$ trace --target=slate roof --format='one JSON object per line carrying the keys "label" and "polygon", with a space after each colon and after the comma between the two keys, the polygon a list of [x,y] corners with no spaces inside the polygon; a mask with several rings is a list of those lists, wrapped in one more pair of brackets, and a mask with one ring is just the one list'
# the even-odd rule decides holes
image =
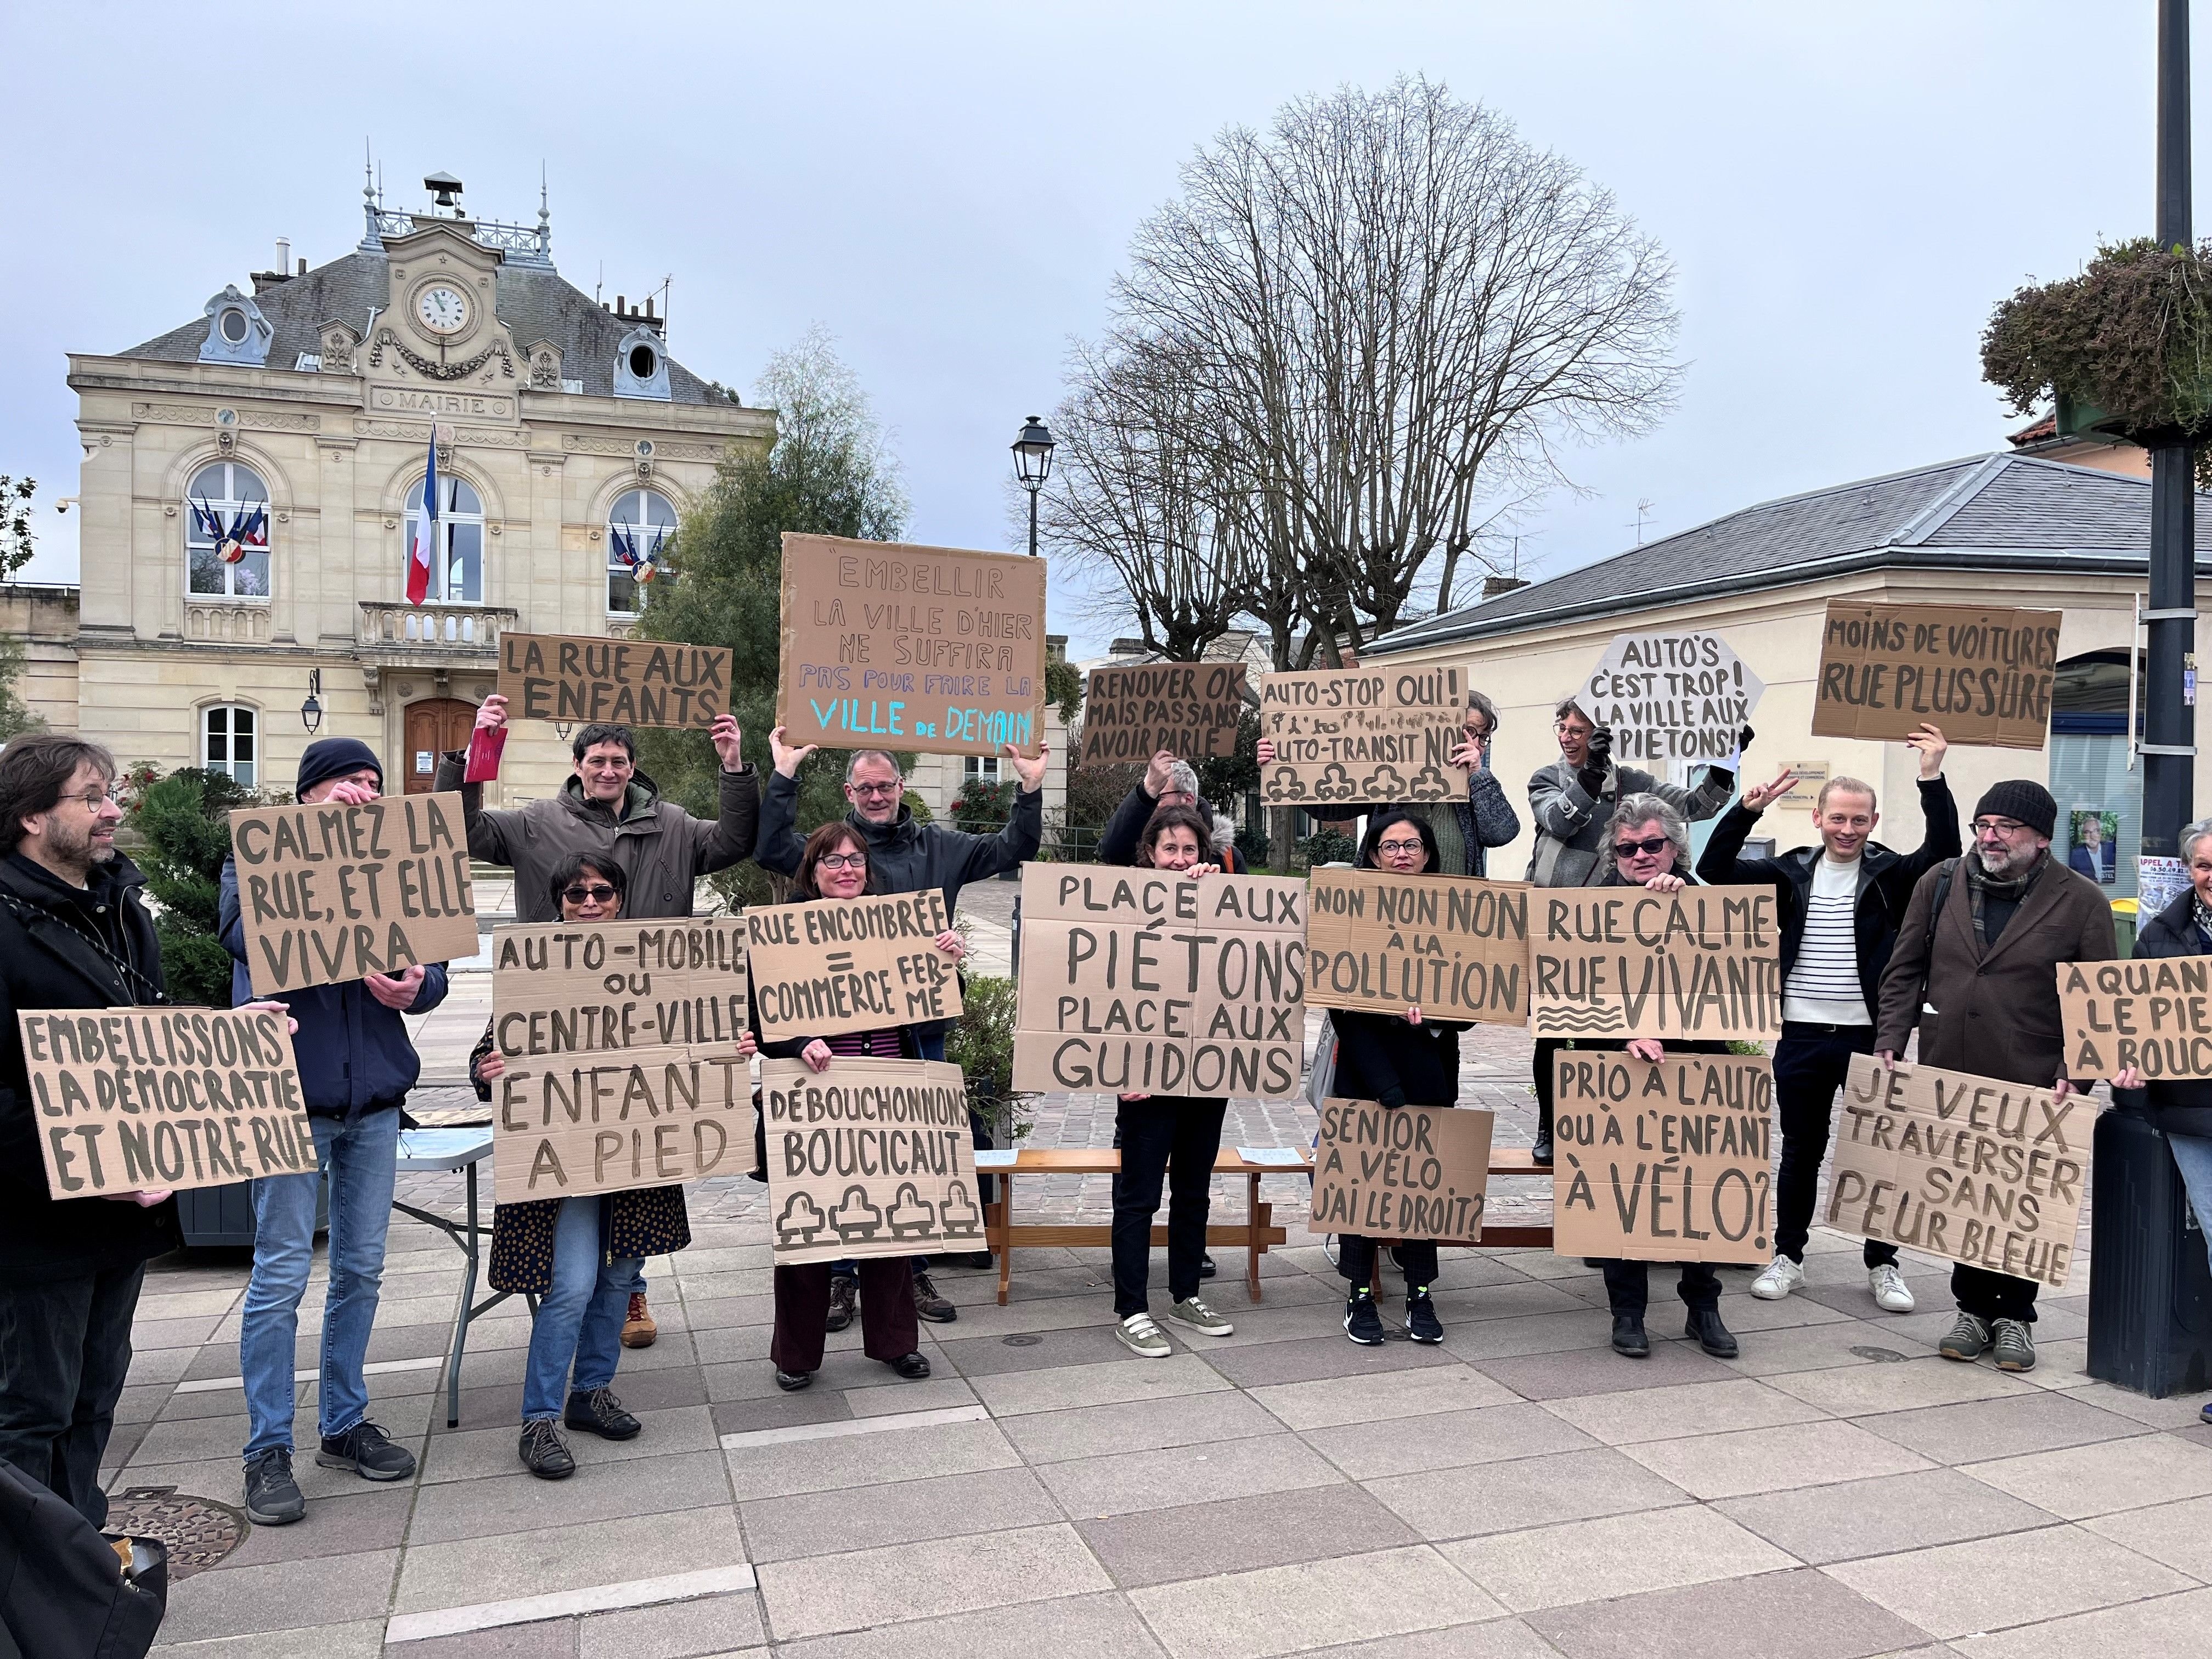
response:
{"label": "slate roof", "polygon": [[[2009,453],[1965,459],[1761,503],[1571,572],[1395,630],[1369,645],[1372,655],[1503,634],[1712,593],[1756,591],[1859,569],[1899,567],[2007,572],[2053,568],[2121,572],[2148,569],[2150,485],[2140,478]],[[2205,555],[2212,543],[2212,498],[2198,496],[2198,569],[2211,575]]]}
{"label": "slate roof", "polygon": [[[635,324],[604,308],[549,268],[501,264],[495,286],[495,309],[520,351],[549,339],[561,350],[563,377],[581,381],[584,396],[611,397],[617,345]],[[321,325],[342,320],[366,339],[374,310],[386,302],[386,255],[356,251],[251,296],[275,332],[266,360],[270,368],[291,369],[301,354],[319,352]],[[185,362],[197,362],[210,325],[204,315],[118,355]],[[667,360],[672,402],[691,404],[718,401],[702,380],[671,356]]]}

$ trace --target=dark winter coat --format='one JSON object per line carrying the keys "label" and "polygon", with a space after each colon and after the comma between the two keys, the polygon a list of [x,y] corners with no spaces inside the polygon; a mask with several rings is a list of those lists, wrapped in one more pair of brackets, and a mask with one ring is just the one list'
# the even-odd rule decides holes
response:
{"label": "dark winter coat", "polygon": [[93,869],[86,890],[74,889],[27,858],[0,854],[0,1277],[45,1279],[106,1272],[165,1254],[182,1244],[173,1200],[150,1208],[100,1197],[51,1200],[17,1018],[18,1011],[125,1006],[167,1000],[158,941],[141,896],[145,878],[128,858],[119,854]]}
{"label": "dark winter coat", "polygon": [[1459,1038],[1468,1023],[1433,1019],[1425,1012],[1421,1024],[1409,1024],[1403,1014],[1338,1010],[1328,1015],[1337,1042],[1334,1095],[1340,1098],[1374,1101],[1386,1108],[1410,1104],[1455,1107],[1459,1092]]}
{"label": "dark winter coat", "polygon": [[1633,793],[1656,793],[1692,822],[1705,819],[1720,811],[1735,790],[1736,773],[1715,768],[1709,769],[1705,781],[1693,788],[1663,783],[1639,769],[1611,763],[1595,796],[1583,787],[1578,769],[1562,758],[1533,774],[1529,786],[1529,801],[1536,838],[1526,879],[1544,887],[1599,885],[1613,864],[1603,844],[1607,826],[1620,799]]}
{"label": "dark winter coat", "polygon": [[165,1613],[167,1568],[124,1579],[110,1541],[64,1498],[8,1465],[0,1463],[0,1655],[9,1659],[139,1659],[150,1650]]}
{"label": "dark winter coat", "polygon": [[[1918,782],[1925,832],[1921,848],[1902,854],[1873,841],[1863,847],[1859,864],[1854,923],[1862,994],[1870,1012],[1878,1006],[1880,986],[1915,884],[1926,872],[1961,852],[1958,811],[1946,781],[1941,777]],[[1801,945],[1815,867],[1825,849],[1820,845],[1799,848],[1768,859],[1744,860],[1739,854],[1760,812],[1738,802],[1716,824],[1696,868],[1698,879],[1711,884],[1765,884],[1776,890],[1781,938],[1781,978],[1786,983]]]}
{"label": "dark winter coat", "polygon": [[[2143,1091],[2115,1091],[2116,1100],[2140,1105],[2162,1132],[2212,1137],[2212,1079],[2180,1079],[2150,1082]],[[2212,955],[2212,945],[2194,919],[2195,891],[2185,890],[2141,928],[2133,953],[2139,958]]]}
{"label": "dark winter coat", "polygon": [[[892,893],[917,892],[933,886],[942,889],[948,917],[956,911],[961,887],[1014,869],[1035,856],[1041,844],[1042,791],[1017,791],[1010,821],[997,836],[978,836],[917,820],[904,805],[890,825],[872,825],[854,811],[846,820],[866,847],[872,891]],[[761,807],[757,860],[763,868],[789,878],[797,872],[806,838],[796,830],[797,779],[771,772]]]}
{"label": "dark winter coat", "polygon": [[[299,1024],[294,1047],[307,1111],[311,1115],[356,1119],[368,1112],[398,1107],[419,1078],[420,1062],[401,1012],[378,1002],[361,980],[272,994],[268,1000],[285,1002]],[[234,1006],[257,1000],[252,988],[234,860],[227,859],[221,872],[220,927],[222,943],[234,959],[232,989]],[[407,1014],[425,1014],[438,1006],[447,994],[448,979],[445,963],[430,963]]]}
{"label": "dark winter coat", "polygon": [[[1158,798],[1147,792],[1141,779],[1120,805],[1102,833],[1097,853],[1097,863],[1117,866],[1129,866],[1136,864],[1142,832],[1157,808]],[[1246,874],[1251,873],[1242,853],[1231,842],[1217,845],[1215,852],[1221,868],[1226,873]]]}

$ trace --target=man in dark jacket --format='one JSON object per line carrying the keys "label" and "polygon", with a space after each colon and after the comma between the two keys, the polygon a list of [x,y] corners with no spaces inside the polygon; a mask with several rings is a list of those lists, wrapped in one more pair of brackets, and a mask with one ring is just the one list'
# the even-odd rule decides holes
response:
{"label": "man in dark jacket", "polygon": [[[1125,867],[1135,864],[1140,836],[1156,811],[1166,806],[1184,805],[1210,811],[1200,800],[1195,769],[1164,749],[1153,754],[1142,777],[1121,803],[1103,831],[1097,850],[1097,863]],[[1214,849],[1224,873],[1250,873],[1243,856],[1231,841],[1217,838]]]}
{"label": "man in dark jacket", "polygon": [[[1978,801],[1972,823],[1973,847],[1961,859],[1929,871],[1916,886],[1879,991],[1875,1051],[1886,1065],[1897,1059],[1917,1025],[1920,1064],[2070,1094],[2055,967],[2060,963],[2110,960],[2118,953],[2112,911],[2102,890],[2049,856],[2057,807],[2046,788],[2029,780],[1993,785]],[[2002,1370],[2025,1371],[2034,1367],[2035,1282],[1958,1262],[1951,1278],[1960,1319],[1939,1346],[1945,1358],[1970,1362],[1990,1351]]]}
{"label": "man in dark jacket", "polygon": [[[403,1104],[419,1074],[419,1060],[401,1016],[434,1010],[448,990],[444,963],[278,994],[298,1024],[295,1053],[319,1164],[330,1184],[329,1270],[319,1372],[319,1465],[353,1469],[367,1480],[398,1480],[414,1474],[416,1459],[370,1419],[363,1364],[380,1297]],[[264,1176],[252,1182],[256,1227],[253,1267],[242,1311],[240,1367],[249,1422],[243,1456],[246,1513],[258,1525],[284,1525],[302,1518],[306,1504],[292,1473],[296,1316],[312,1267],[320,1175]],[[382,771],[373,750],[357,739],[331,738],[309,744],[301,761],[295,793],[301,803],[365,804],[381,793]],[[222,870],[220,921],[223,943],[234,958],[233,1002],[253,1000],[234,860]]]}
{"label": "man in dark jacket", "polygon": [[124,812],[111,793],[116,764],[106,750],[68,733],[18,737],[0,751],[0,1458],[63,1497],[95,1527],[106,1519],[98,1470],[131,1361],[130,1333],[146,1262],[182,1243],[169,1194],[153,1192],[56,1200],[49,1195],[16,1014],[22,1010],[110,1007],[167,1002],[159,945],[141,896],[143,878],[112,841]]}
{"label": "man in dark jacket", "polygon": [[[1854,1054],[1872,1053],[1880,984],[1896,939],[1898,926],[1920,876],[1961,848],[1955,802],[1941,773],[1948,746],[1939,729],[1925,723],[1906,744],[1919,753],[1919,793],[1925,832],[1919,849],[1901,854],[1869,839],[1879,819],[1875,788],[1850,777],[1826,781],[1814,805],[1820,843],[1766,859],[1744,860],[1739,854],[1759,814],[1796,781],[1791,771],[1751,790],[1715,826],[1696,872],[1708,884],[1768,884],[1777,892],[1784,981],[1782,1035],[1773,1054],[1774,1086],[1783,1147],[1776,1187],[1776,1255],[1749,1287],[1758,1299],[1780,1300],[1804,1285],[1803,1261],[1835,1097]],[[1875,1302],[1886,1311],[1905,1314],[1916,1306],[1893,1244],[1867,1240],[1862,1255]]]}

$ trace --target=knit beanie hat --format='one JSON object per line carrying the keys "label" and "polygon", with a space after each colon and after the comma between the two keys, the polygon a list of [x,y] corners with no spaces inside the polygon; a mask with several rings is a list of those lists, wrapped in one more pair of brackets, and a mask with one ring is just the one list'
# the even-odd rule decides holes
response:
{"label": "knit beanie hat", "polygon": [[2041,785],[2028,780],[2008,780],[1991,786],[1981,797],[1973,812],[1976,818],[1989,815],[2013,819],[2034,830],[2039,835],[2047,838],[2054,835],[2057,807],[2053,796]]}
{"label": "knit beanie hat", "polygon": [[375,771],[380,792],[382,788],[383,769],[380,760],[368,744],[356,738],[336,737],[316,741],[307,747],[301,760],[295,793],[296,797],[304,797],[309,789],[321,781],[349,775],[365,768]]}

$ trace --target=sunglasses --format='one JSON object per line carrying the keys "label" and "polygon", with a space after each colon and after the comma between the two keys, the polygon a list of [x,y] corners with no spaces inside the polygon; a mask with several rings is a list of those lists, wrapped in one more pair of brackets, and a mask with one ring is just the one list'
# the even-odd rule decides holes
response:
{"label": "sunglasses", "polygon": [[866,854],[833,854],[822,855],[817,861],[818,867],[825,869],[865,869],[867,862]]}
{"label": "sunglasses", "polygon": [[562,898],[568,902],[580,904],[587,900],[601,903],[611,902],[617,896],[616,890],[611,884],[600,884],[586,886],[581,884],[570,886],[563,890]]}
{"label": "sunglasses", "polygon": [[1626,859],[1641,853],[1649,855],[1656,855],[1672,844],[1666,836],[1656,836],[1640,840],[1615,842],[1613,849],[1617,858]]}

